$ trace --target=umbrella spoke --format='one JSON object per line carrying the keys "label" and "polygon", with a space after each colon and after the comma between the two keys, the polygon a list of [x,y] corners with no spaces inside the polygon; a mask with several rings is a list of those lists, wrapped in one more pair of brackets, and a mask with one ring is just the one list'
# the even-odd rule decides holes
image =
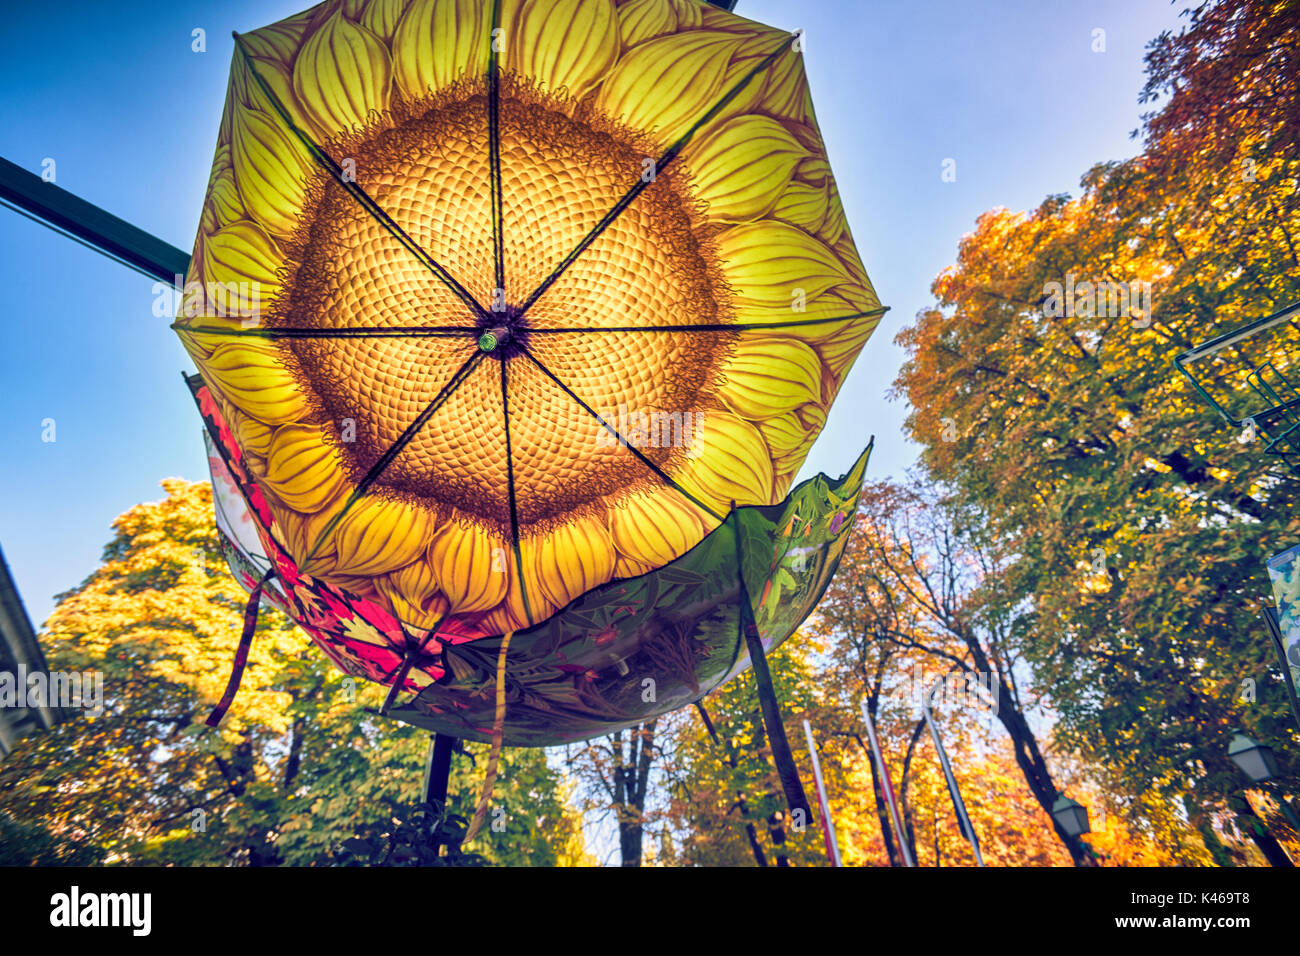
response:
{"label": "umbrella spoke", "polygon": [[832,323],[883,315],[890,307],[883,306],[876,309],[846,315],[813,319],[758,323],[708,323],[673,325],[563,328],[529,328],[529,335],[542,334],[620,332],[688,332],[727,331],[742,332],[750,330],[776,329]]}
{"label": "umbrella spoke", "polygon": [[489,87],[489,157],[491,181],[490,187],[493,229],[494,271],[496,286],[496,295],[503,298],[505,286],[503,252],[503,213],[500,144],[500,70],[497,40],[500,18],[500,0],[494,0],[490,35]]}
{"label": "umbrella spoke", "polygon": [[533,616],[526,585],[518,527],[517,497],[514,476],[509,409],[507,361],[503,358],[500,362],[501,372],[501,390],[503,406],[507,463],[508,493],[511,529],[511,543],[528,625],[533,624]]}
{"label": "umbrella spoke", "polygon": [[381,474],[468,377],[486,355],[477,349],[457,371],[433,400],[402,433],[367,472],[349,496],[343,507],[323,528],[301,565],[305,566],[336,529],[338,525],[350,510],[368,491]]}
{"label": "umbrella spoke", "polygon": [[248,337],[272,340],[281,339],[429,337],[454,337],[477,333],[479,329],[473,326],[448,326],[432,327],[410,326],[386,328],[344,328],[330,329],[308,328],[261,328],[239,329],[205,326],[187,326],[177,322],[170,327],[177,332],[228,337]]}
{"label": "umbrella spoke", "polygon": [[[519,308],[520,315],[526,312],[590,245],[613,223],[652,182],[641,177],[620,199],[614,206],[560,263]],[[656,171],[661,171],[672,163],[700,129],[714,118],[762,72],[769,68],[786,48],[785,43],[770,53],[752,69],[694,124],[674,142],[653,166]]]}
{"label": "umbrella spoke", "polygon": [[452,275],[417,244],[359,184],[345,174],[341,167],[304,131],[296,125],[281,102],[257,70],[252,58],[239,35],[235,34],[236,43],[252,76],[267,97],[280,118],[320,166],[330,173],[343,189],[347,192],[386,230],[458,297],[477,316],[486,320],[488,313]]}
{"label": "umbrella spoke", "polygon": [[600,414],[593,409],[542,363],[538,360],[526,346],[521,346],[519,352],[530,361],[611,434],[615,437],[619,444],[631,452],[663,482],[720,521],[726,518],[703,502],[669,476],[635,446]]}

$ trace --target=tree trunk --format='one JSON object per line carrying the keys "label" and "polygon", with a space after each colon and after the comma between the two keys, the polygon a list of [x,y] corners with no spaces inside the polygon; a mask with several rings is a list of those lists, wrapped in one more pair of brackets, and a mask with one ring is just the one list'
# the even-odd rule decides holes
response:
{"label": "tree trunk", "polygon": [[777,810],[768,819],[769,834],[772,840],[777,867],[790,867],[789,861],[784,849],[785,835],[782,812]]}
{"label": "tree trunk", "polygon": [[287,794],[292,792],[293,785],[301,766],[301,756],[306,719],[299,715],[294,718],[291,729],[291,743],[285,766],[283,788]]}
{"label": "tree trunk", "polygon": [[1033,733],[1020,710],[1010,704],[1014,699],[1010,688],[999,672],[995,673],[981,643],[964,625],[959,624],[963,639],[970,651],[976,672],[996,676],[998,683],[999,703],[997,707],[997,717],[1011,737],[1015,759],[1033,795],[1047,815],[1058,838],[1070,854],[1075,866],[1094,867],[1100,864],[1089,846],[1078,836],[1071,836],[1050,812],[1059,794]]}
{"label": "tree trunk", "polygon": [[1234,794],[1227,802],[1234,813],[1238,828],[1248,834],[1272,867],[1294,867],[1295,865],[1279,842],[1266,827],[1263,820],[1258,816],[1243,795]]}
{"label": "tree trunk", "polygon": [[[890,866],[895,867],[903,865],[896,848],[894,837],[887,809],[887,798],[884,793],[883,782],[879,777],[872,752],[869,746],[860,735],[854,734],[855,738],[866,753],[871,773],[876,810]],[[872,710],[873,721],[875,714],[873,705]]]}
{"label": "tree trunk", "polygon": [[914,822],[907,796],[907,789],[909,781],[910,767],[916,748],[926,724],[922,718],[915,726],[906,751],[900,783],[900,789],[899,800],[903,817],[903,825],[906,831],[904,835],[913,860],[919,867],[920,861],[916,849]]}
{"label": "tree trunk", "polygon": [[[615,770],[617,812],[618,816],[621,866],[626,867],[640,867],[642,860],[644,824],[644,810],[648,787],[648,778],[653,761],[656,720],[640,725],[631,732],[627,760]],[[622,753],[621,733],[615,736],[619,753]]]}

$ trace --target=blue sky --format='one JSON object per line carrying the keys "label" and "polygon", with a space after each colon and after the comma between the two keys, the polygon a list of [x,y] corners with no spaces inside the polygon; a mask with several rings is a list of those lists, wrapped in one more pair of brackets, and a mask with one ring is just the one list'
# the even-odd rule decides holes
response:
{"label": "blue sky", "polygon": [[[870,476],[901,475],[916,455],[901,433],[906,407],[885,397],[902,357],[891,339],[930,300],[929,286],[981,212],[992,207],[1032,208],[1050,193],[1077,192],[1079,178],[1093,163],[1133,155],[1144,46],[1163,29],[1177,27],[1180,6],[1161,0],[985,0],[739,0],[738,14],[806,34],[805,60],[821,125],[853,234],[882,301],[892,307],[855,367],[803,472],[841,474],[873,432],[878,440]],[[115,517],[139,501],[159,499],[162,477],[207,478],[198,419],[179,372],[193,368],[164,319],[152,315],[152,281],[0,208],[0,282],[8,291],[0,372],[0,542],[37,626],[53,608],[53,595],[77,584],[95,568]],[[250,30],[305,8],[303,0],[105,3],[100,1],[12,7],[0,40],[0,155],[36,173],[51,157],[59,185],[187,251],[192,245],[210,166],[232,49],[231,30]],[[191,51],[191,30],[207,30],[207,53]],[[942,182],[940,169],[948,157],[956,161],[956,182]],[[56,442],[42,442],[43,420],[54,419]],[[1091,51],[1097,28],[1105,30],[1105,53]]]}

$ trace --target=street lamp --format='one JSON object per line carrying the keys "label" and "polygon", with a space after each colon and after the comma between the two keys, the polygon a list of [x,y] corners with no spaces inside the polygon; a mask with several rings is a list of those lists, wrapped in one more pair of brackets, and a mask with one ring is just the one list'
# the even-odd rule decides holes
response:
{"label": "street lamp", "polygon": [[1262,744],[1243,734],[1237,733],[1228,749],[1228,756],[1253,783],[1262,783],[1271,780],[1278,774],[1279,770],[1274,751],[1270,746]]}
{"label": "street lamp", "polygon": [[1053,806],[1051,812],[1052,816],[1061,826],[1068,836],[1077,837],[1091,832],[1089,822],[1087,809],[1075,801],[1061,793]]}
{"label": "street lamp", "polygon": [[[1228,748],[1228,756],[1249,779],[1254,784],[1266,783],[1274,779],[1280,772],[1273,749],[1266,744],[1262,744],[1243,734],[1237,733]],[[1300,821],[1284,794],[1278,793],[1275,798],[1283,815],[1294,830],[1300,833]]]}

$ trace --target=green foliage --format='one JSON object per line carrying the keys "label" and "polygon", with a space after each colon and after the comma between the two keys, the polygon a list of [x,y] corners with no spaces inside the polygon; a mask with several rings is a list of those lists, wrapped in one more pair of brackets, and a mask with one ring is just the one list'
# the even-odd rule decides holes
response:
{"label": "green foliage", "polygon": [[[104,672],[105,713],[80,714],[24,741],[0,767],[0,819],[28,834],[47,833],[68,845],[61,852],[78,861],[98,852],[110,864],[313,865],[331,863],[344,841],[408,816],[418,800],[429,734],[377,716],[385,689],[343,677],[284,616],[263,607],[242,687],[219,730],[201,723],[224,688],[248,597],[230,576],[218,548],[208,484],[167,480],[165,500],[136,507],[119,518],[102,566],[79,587],[62,596],[41,639],[52,669]],[[491,864],[551,864],[582,859],[572,842],[580,823],[564,802],[564,781],[538,750],[504,752],[492,808],[500,808],[469,849]],[[473,816],[487,745],[472,745],[452,762],[449,809],[463,817]],[[33,862],[51,857],[33,835]]]}
{"label": "green foliage", "polygon": [[[747,670],[707,698],[706,706],[719,738],[715,742],[699,719],[681,727],[667,774],[671,799],[669,809],[674,836],[667,857],[672,862],[685,865],[757,866],[760,855],[765,865],[776,866],[778,855],[786,855],[791,865],[818,865],[826,861],[817,822],[807,821],[802,827],[792,820],[772,758],[762,720],[753,671]],[[790,745],[803,776],[811,804],[817,806],[799,716],[813,704],[816,679],[804,635],[798,635],[768,660]]]}
{"label": "green foliage", "polygon": [[0,812],[0,867],[17,866],[87,866],[101,863],[106,853],[100,848],[69,836],[53,833],[39,821],[21,821],[4,812]]}
{"label": "green foliage", "polygon": [[[1277,64],[1294,59],[1298,31],[1293,4],[1225,0],[1201,5],[1187,34],[1158,38],[1149,57],[1153,89],[1178,90],[1163,110],[1148,120],[1146,152],[1127,162],[1097,165],[1085,177],[1079,199],[1051,197],[1032,213],[988,212],[961,245],[958,263],[934,282],[938,304],[899,336],[910,355],[895,385],[914,407],[908,423],[929,471],[980,512],[1016,556],[1003,598],[1010,605],[1029,600],[1035,613],[1027,655],[1060,720],[1058,739],[1091,761],[1105,764],[1130,795],[1158,791],[1169,805],[1187,802],[1194,827],[1225,809],[1228,795],[1244,783],[1224,754],[1234,727],[1287,751],[1295,737],[1258,607],[1270,595],[1263,562],[1300,538],[1300,483],[1228,432],[1171,365],[1173,354],[1300,298],[1300,133],[1270,103],[1297,103],[1298,74]],[[1113,315],[1095,308],[1054,315],[1049,286],[1075,282],[1153,282],[1155,306],[1151,315]],[[1238,699],[1247,677],[1260,685],[1257,702]]]}

